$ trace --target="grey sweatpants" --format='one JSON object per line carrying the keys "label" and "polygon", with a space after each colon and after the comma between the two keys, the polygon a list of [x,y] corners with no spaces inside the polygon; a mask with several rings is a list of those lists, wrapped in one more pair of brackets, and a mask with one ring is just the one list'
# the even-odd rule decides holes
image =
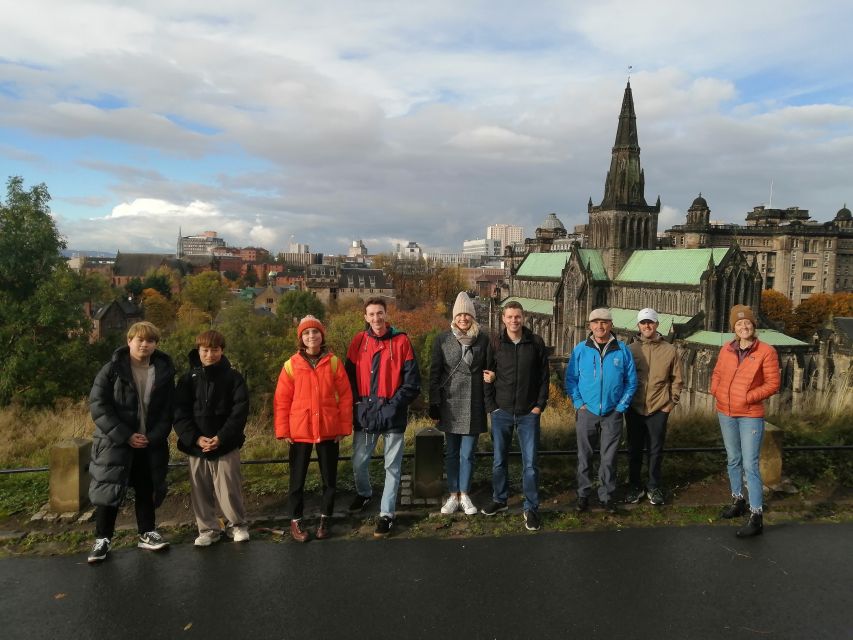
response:
{"label": "grey sweatpants", "polygon": [[591,460],[595,449],[600,445],[599,480],[598,496],[601,502],[607,502],[611,500],[616,487],[616,456],[622,432],[623,414],[613,411],[604,416],[598,416],[584,408],[577,411],[576,426],[578,456],[577,469],[577,496],[589,497],[593,485],[590,476]]}

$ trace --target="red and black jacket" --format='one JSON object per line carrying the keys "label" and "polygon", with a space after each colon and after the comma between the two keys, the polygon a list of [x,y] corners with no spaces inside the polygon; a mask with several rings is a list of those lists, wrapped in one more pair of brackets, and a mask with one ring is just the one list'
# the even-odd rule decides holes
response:
{"label": "red and black jacket", "polygon": [[408,407],[420,392],[420,374],[411,343],[406,334],[390,327],[381,337],[375,335],[369,327],[354,337],[347,352],[346,367],[353,393],[353,426],[355,430],[377,433],[406,431]]}

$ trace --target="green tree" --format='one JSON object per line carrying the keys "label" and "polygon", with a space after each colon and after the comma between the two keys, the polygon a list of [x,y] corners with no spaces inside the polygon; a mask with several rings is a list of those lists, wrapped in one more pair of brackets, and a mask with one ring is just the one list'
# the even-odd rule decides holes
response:
{"label": "green tree", "polygon": [[306,315],[312,315],[323,321],[325,314],[325,308],[322,302],[317,299],[315,295],[307,291],[289,291],[280,298],[277,304],[277,315],[282,318],[288,321],[296,320],[297,321]]}
{"label": "green tree", "polygon": [[101,282],[69,270],[60,252],[66,246],[57,230],[48,206],[50,197],[45,185],[41,184],[26,190],[20,177],[13,177],[8,180],[6,200],[0,204],[0,354],[0,406],[16,401],[25,406],[50,404],[60,396],[77,397],[88,390],[96,370],[102,363],[94,358],[89,342],[91,323],[83,310],[83,304],[103,294]]}
{"label": "green tree", "polygon": [[295,329],[284,320],[271,314],[260,315],[256,313],[251,303],[243,300],[233,300],[223,308],[217,319],[216,328],[226,337],[226,347],[225,352],[232,365],[242,373],[256,402],[267,402],[266,396],[274,390],[281,368],[285,360],[296,351],[295,336]]}
{"label": "green tree", "polygon": [[228,294],[228,289],[224,284],[218,272],[204,272],[196,275],[187,277],[181,295],[182,302],[190,304],[204,313],[210,323],[215,318]]}

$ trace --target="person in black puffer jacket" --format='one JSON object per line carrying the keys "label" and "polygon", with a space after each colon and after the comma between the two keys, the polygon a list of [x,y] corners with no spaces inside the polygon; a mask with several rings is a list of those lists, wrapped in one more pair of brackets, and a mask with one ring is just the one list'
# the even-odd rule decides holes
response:
{"label": "person in black puffer jacket", "polygon": [[189,352],[190,370],[178,381],[175,415],[175,430],[178,436],[178,449],[189,455],[190,480],[192,505],[199,532],[194,544],[203,548],[219,540],[221,533],[216,511],[217,505],[228,522],[224,533],[237,542],[247,541],[249,537],[242,491],[239,450],[245,440],[244,432],[249,410],[249,395],[243,376],[233,368],[223,353],[225,338],[219,331],[209,330],[200,334],[196,339],[197,348]]}
{"label": "person in black puffer jacket", "polygon": [[138,322],[131,326],[127,335],[127,345],[116,350],[111,359],[97,374],[89,398],[90,412],[96,427],[93,439],[90,468],[91,479],[89,496],[96,509],[96,541],[88,559],[90,563],[103,561],[109,552],[118,511],[130,485],[135,489],[135,511],[140,538],[137,546],[144,549],[159,550],[169,545],[155,529],[155,510],[165,498],[169,455],[168,438],[172,425],[175,369],[170,356],[156,349],[160,339],[159,329],[150,322]]}

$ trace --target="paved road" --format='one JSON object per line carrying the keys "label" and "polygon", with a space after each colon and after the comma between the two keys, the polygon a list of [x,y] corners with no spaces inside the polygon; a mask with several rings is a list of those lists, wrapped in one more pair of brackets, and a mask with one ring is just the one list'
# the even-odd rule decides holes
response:
{"label": "paved road", "polygon": [[203,551],[184,544],[160,554],[131,549],[117,551],[103,565],[88,567],[82,557],[0,559],[0,635],[5,638],[228,638],[234,640],[246,638],[679,638],[853,638],[853,525],[791,525],[770,527],[762,538],[740,541],[729,527],[701,527],[574,533],[545,533],[489,539],[330,540],[303,545],[257,541],[242,545],[225,542]]}

